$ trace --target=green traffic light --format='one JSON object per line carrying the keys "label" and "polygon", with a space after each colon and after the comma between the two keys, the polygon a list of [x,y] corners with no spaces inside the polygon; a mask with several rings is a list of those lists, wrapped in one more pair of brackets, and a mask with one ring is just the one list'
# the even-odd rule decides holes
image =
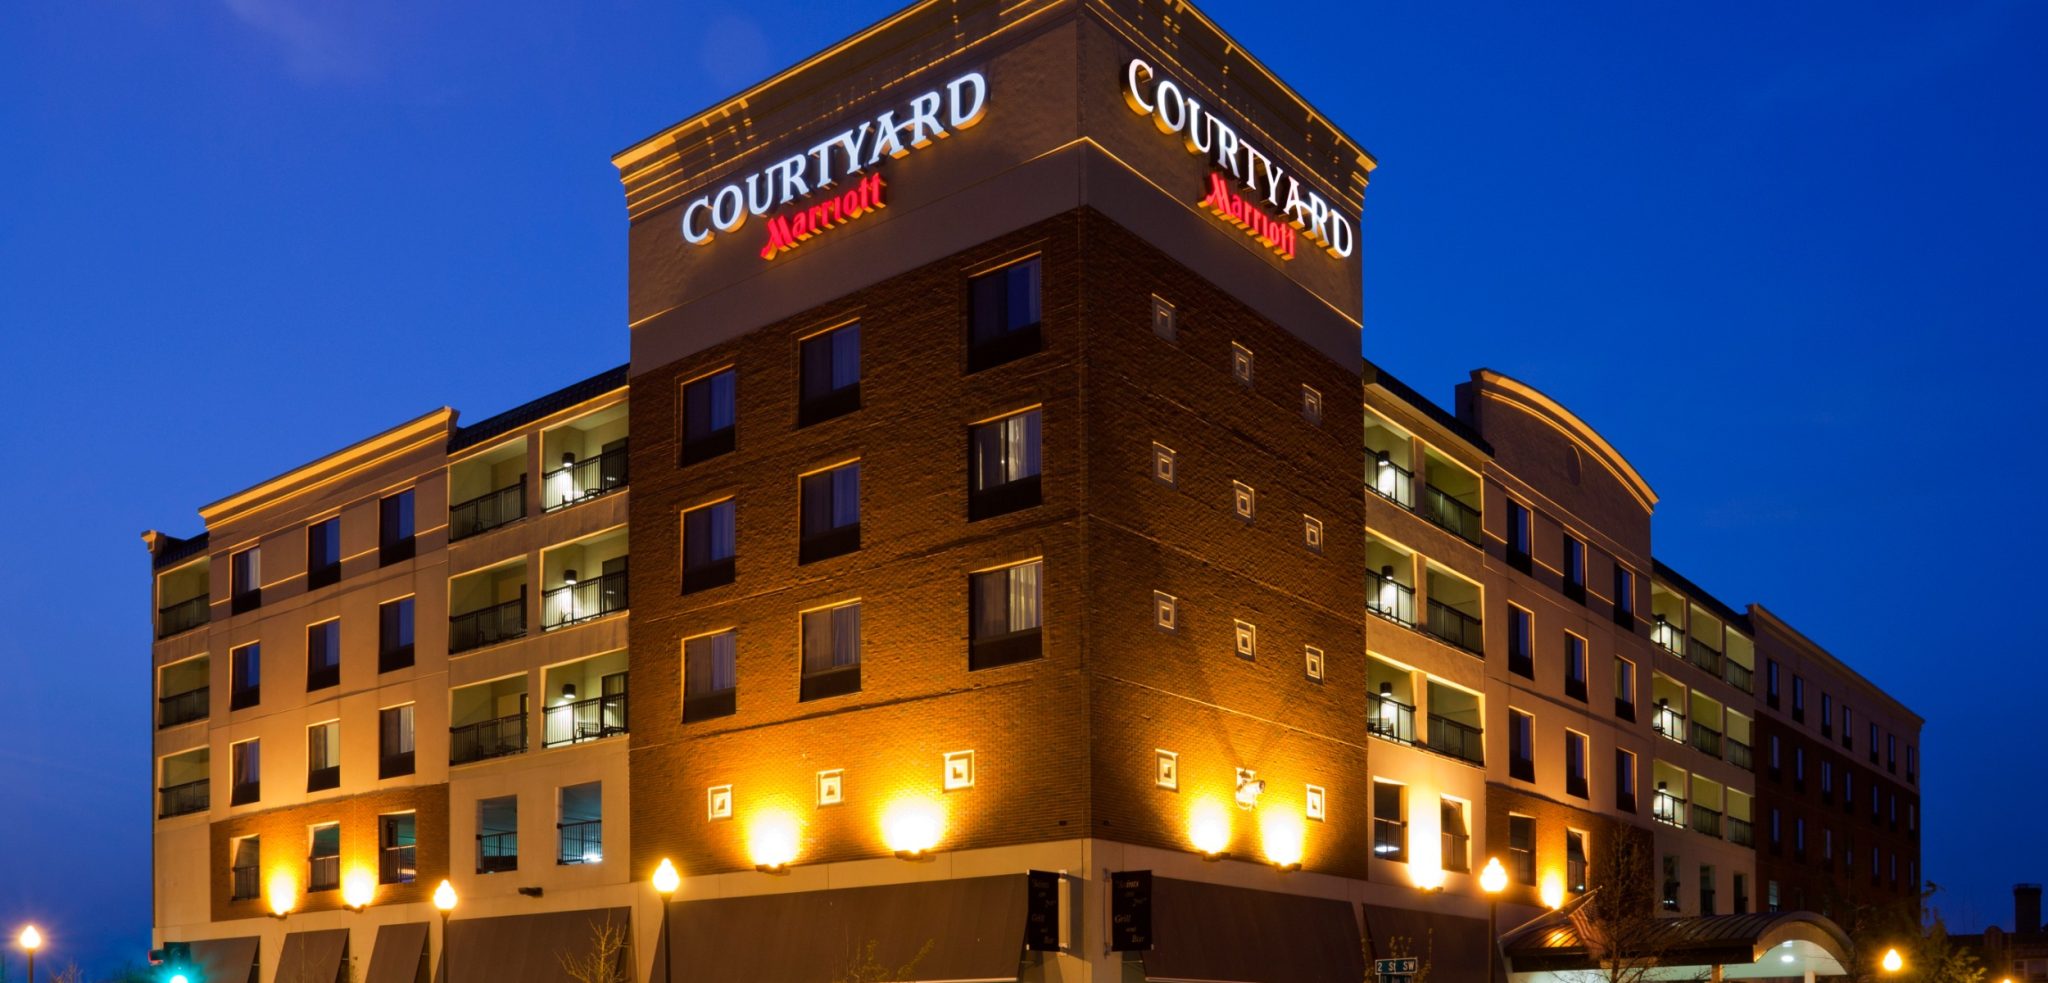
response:
{"label": "green traffic light", "polygon": [[177,973],[170,977],[167,983],[190,983],[188,977],[182,973]]}

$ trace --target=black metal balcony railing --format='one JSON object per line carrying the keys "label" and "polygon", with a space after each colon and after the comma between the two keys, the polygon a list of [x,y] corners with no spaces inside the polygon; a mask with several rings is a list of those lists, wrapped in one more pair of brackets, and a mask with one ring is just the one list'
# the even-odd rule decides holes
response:
{"label": "black metal balcony railing", "polygon": [[544,712],[543,747],[552,747],[602,739],[627,733],[627,693],[621,692],[548,707]]}
{"label": "black metal balcony railing", "polygon": [[160,788],[160,807],[159,818],[168,818],[207,810],[210,805],[210,779],[201,779]]}
{"label": "black metal balcony railing", "polygon": [[1691,807],[1691,828],[1696,831],[1708,835],[1717,837],[1721,835],[1722,813],[1694,803]]}
{"label": "black metal balcony railing", "polygon": [[259,868],[255,866],[236,866],[231,868],[231,900],[248,900],[257,898],[259,893]]}
{"label": "black metal balcony railing", "polygon": [[416,845],[388,845],[381,848],[379,860],[379,881],[384,884],[413,883],[416,878]]}
{"label": "black metal balcony railing", "polygon": [[1369,611],[1397,624],[1412,628],[1416,627],[1415,612],[1415,597],[1413,589],[1378,573],[1368,572],[1366,576],[1367,606]]}
{"label": "black metal balcony railing", "polygon": [[[1510,777],[1519,780],[1527,782],[1534,782],[1534,771],[1533,758],[1526,756],[1516,756],[1511,753],[1509,764]],[[1525,754],[1528,749],[1523,749]]]}
{"label": "black metal balcony railing", "polygon": [[525,598],[521,597],[499,604],[451,617],[449,651],[454,654],[520,637],[525,634]]}
{"label": "black metal balcony railing", "polygon": [[386,673],[413,666],[415,662],[415,646],[412,642],[396,643],[379,650],[379,673]]}
{"label": "black metal balcony railing", "polygon": [[1431,598],[1427,602],[1428,614],[1427,633],[1473,654],[1484,654],[1481,620]]}
{"label": "black metal balcony railing", "polygon": [[449,534],[451,542],[488,531],[525,517],[525,476],[513,484],[450,506]]}
{"label": "black metal balcony railing", "polygon": [[1656,733],[1674,742],[1686,743],[1685,714],[1666,706],[1661,705],[1653,710],[1653,728]]}
{"label": "black metal balcony railing", "polygon": [[1659,615],[1652,626],[1651,639],[1672,655],[1684,656],[1686,638],[1683,631]]}
{"label": "black metal balcony railing", "polygon": [[1736,688],[1747,693],[1753,693],[1753,672],[1750,668],[1743,666],[1731,659],[1725,659],[1723,666],[1723,675],[1726,681]]}
{"label": "black metal balcony railing", "polygon": [[1372,454],[1367,466],[1367,487],[1378,495],[1405,508],[1411,509],[1415,507],[1413,473],[1394,463],[1383,451]]}
{"label": "black metal balcony railing", "polygon": [[204,594],[159,609],[157,638],[164,639],[207,623],[210,619],[210,598]]}
{"label": "black metal balcony railing", "polygon": [[1687,647],[1687,660],[1697,667],[1717,677],[1722,674],[1723,654],[1697,639],[1689,639]]}
{"label": "black metal balcony railing", "polygon": [[1726,742],[1726,759],[1735,766],[1748,770],[1753,770],[1752,748],[1746,743],[1729,738]]}
{"label": "black metal balcony railing", "polygon": [[450,728],[450,764],[461,764],[521,753],[526,750],[528,733],[527,714],[521,713]]}
{"label": "black metal balcony railing", "polygon": [[1378,694],[1367,694],[1368,733],[1374,736],[1404,744],[1413,744],[1415,740],[1414,719],[1415,707],[1400,702],[1392,697]]}
{"label": "black metal balcony railing", "polygon": [[558,864],[563,865],[597,863],[602,861],[602,820],[585,820],[558,824],[559,837]]}
{"label": "black metal balcony railing", "polygon": [[1730,816],[1726,819],[1727,838],[1730,842],[1741,846],[1754,847],[1754,836],[1753,827],[1750,821]]}
{"label": "black metal balcony railing", "polygon": [[478,850],[477,873],[482,874],[515,871],[518,866],[518,841],[516,832],[477,834]]}
{"label": "black metal balcony railing", "polygon": [[567,585],[543,592],[543,630],[551,630],[599,618],[628,609],[627,572],[623,563],[620,568],[595,579]]}
{"label": "black metal balcony railing", "polygon": [[307,891],[312,892],[334,890],[338,888],[340,883],[339,855],[333,856],[309,857],[309,874]]}
{"label": "black metal balcony railing", "polygon": [[1432,715],[1427,718],[1428,734],[1427,746],[1429,750],[1477,765],[1483,765],[1484,761],[1482,733],[1480,729],[1446,717]]}
{"label": "black metal balcony railing", "polygon": [[1694,721],[1690,729],[1690,744],[1698,750],[1718,758],[1721,754],[1722,734],[1718,731]]}
{"label": "black metal balcony railing", "polygon": [[1474,544],[1481,543],[1481,524],[1479,512],[1448,493],[1432,485],[1425,484],[1421,514],[1434,524]]}
{"label": "black metal balcony railing", "polygon": [[195,720],[206,718],[210,712],[210,687],[203,686],[186,692],[161,697],[159,701],[159,727],[168,727]]}
{"label": "black metal balcony railing", "polygon": [[1665,791],[1658,791],[1653,796],[1653,818],[1660,822],[1676,827],[1684,828],[1686,824],[1686,803],[1684,799]]}
{"label": "black metal balcony railing", "polygon": [[628,482],[628,458],[626,445],[622,441],[619,446],[595,456],[543,474],[543,512],[551,512],[597,498],[626,487]]}

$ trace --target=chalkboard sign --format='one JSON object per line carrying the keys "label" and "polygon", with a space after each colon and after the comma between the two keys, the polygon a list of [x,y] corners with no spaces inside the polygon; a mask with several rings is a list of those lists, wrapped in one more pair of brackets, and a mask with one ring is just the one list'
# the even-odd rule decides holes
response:
{"label": "chalkboard sign", "polygon": [[1152,905],[1152,871],[1115,872],[1111,876],[1111,951],[1144,951],[1153,948],[1151,909]]}
{"label": "chalkboard sign", "polygon": [[1027,873],[1027,916],[1025,948],[1030,951],[1059,951],[1060,875],[1054,872],[1032,870]]}

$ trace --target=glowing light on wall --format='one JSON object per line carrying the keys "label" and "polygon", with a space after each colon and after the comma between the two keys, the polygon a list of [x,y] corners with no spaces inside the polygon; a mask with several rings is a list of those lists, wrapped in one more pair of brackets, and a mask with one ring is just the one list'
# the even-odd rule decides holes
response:
{"label": "glowing light on wall", "polygon": [[1269,810],[1262,814],[1261,821],[1262,849],[1267,859],[1282,871],[1300,869],[1304,851],[1305,824],[1299,816],[1284,810]]}
{"label": "glowing light on wall", "polygon": [[905,859],[922,859],[938,844],[943,832],[945,818],[942,810],[936,803],[923,799],[911,798],[897,801],[886,809],[881,819],[884,842],[899,857]]}
{"label": "glowing light on wall", "polygon": [[[796,820],[788,813],[770,810],[756,815],[750,823],[747,834],[749,854],[758,871],[772,873],[786,872],[787,866],[796,859],[799,852],[800,832]],[[935,832],[930,841],[937,842]],[[922,849],[930,849],[928,842]]]}
{"label": "glowing light on wall", "polygon": [[371,872],[362,868],[354,868],[344,877],[342,887],[342,898],[345,906],[358,911],[366,907],[375,899],[376,879]]}
{"label": "glowing light on wall", "polygon": [[1436,891],[1442,889],[1446,881],[1446,873],[1440,866],[1411,862],[1411,879],[1415,886],[1426,891]]}
{"label": "glowing light on wall", "polygon": [[1232,835],[1230,810],[1218,801],[1204,798],[1194,802],[1190,810],[1188,829],[1189,839],[1195,850],[1211,860],[1226,857]]}
{"label": "glowing light on wall", "polygon": [[1558,873],[1554,871],[1545,874],[1542,879],[1539,890],[1539,897],[1543,904],[1550,908],[1555,909],[1559,908],[1563,902],[1565,893],[1563,877]]}
{"label": "glowing light on wall", "polygon": [[291,874],[280,871],[271,876],[268,882],[267,898],[273,915],[282,918],[292,910],[296,900],[297,885]]}

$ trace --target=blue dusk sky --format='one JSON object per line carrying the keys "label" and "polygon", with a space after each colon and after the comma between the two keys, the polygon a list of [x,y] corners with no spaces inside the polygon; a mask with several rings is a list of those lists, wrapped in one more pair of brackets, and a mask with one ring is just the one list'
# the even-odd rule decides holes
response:
{"label": "blue dusk sky", "polygon": [[[2048,5],[2026,2],[1621,4],[1295,3],[1214,0],[1207,12],[1379,158],[1361,224],[1366,355],[1443,404],[1471,368],[1494,367],[1543,388],[1602,431],[1658,490],[1657,554],[1733,605],[1760,599],[1925,716],[1926,869],[1955,928],[2010,921],[2010,883],[2048,878],[2041,754],[2040,582],[2044,419],[2042,311],[2048,308]],[[0,594],[19,602],[0,637],[12,697],[0,757],[0,935],[32,917],[46,929],[49,961],[102,970],[145,953],[150,919],[150,589],[140,531],[198,532],[197,506],[444,403],[477,419],[625,360],[625,212],[609,154],[891,12],[887,3],[501,0],[491,5],[412,0],[73,0],[14,4],[0,18],[0,383],[15,414],[0,446],[19,471],[14,507],[0,514]]]}

